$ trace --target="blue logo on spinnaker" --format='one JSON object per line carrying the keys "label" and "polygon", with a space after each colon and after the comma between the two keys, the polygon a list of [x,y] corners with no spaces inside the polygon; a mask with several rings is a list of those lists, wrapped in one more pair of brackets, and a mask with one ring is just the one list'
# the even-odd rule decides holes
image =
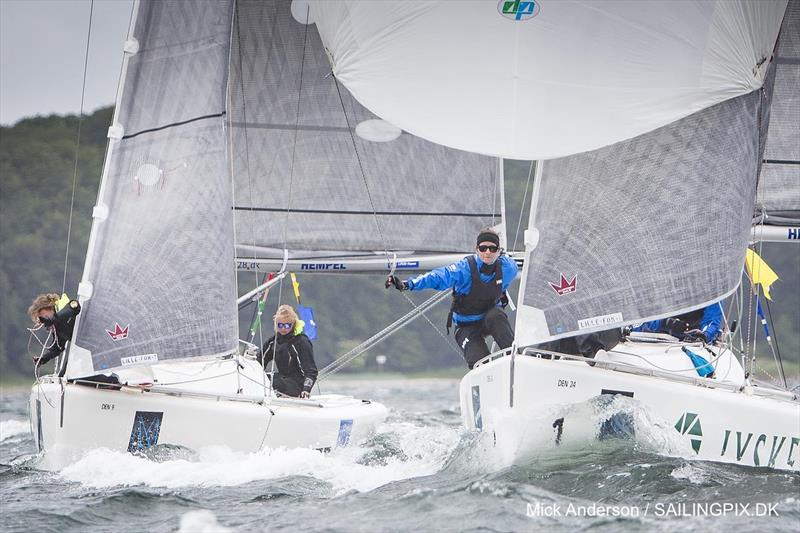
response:
{"label": "blue logo on spinnaker", "polygon": [[534,0],[500,0],[498,3],[498,10],[504,17],[519,21],[529,19],[539,14],[540,8],[539,2]]}

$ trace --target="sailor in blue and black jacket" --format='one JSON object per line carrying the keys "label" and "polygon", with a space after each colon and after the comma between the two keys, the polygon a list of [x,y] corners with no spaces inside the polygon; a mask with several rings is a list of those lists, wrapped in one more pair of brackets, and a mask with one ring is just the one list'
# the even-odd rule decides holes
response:
{"label": "sailor in blue and black jacket", "polygon": [[699,309],[674,317],[646,322],[636,327],[633,331],[667,333],[683,341],[690,342],[701,341],[705,343],[712,343],[716,341],[722,331],[723,317],[722,309],[720,303],[715,303],[707,307]]}
{"label": "sailor in blue and black jacket", "polygon": [[507,303],[506,291],[519,272],[517,264],[500,250],[500,237],[494,230],[486,229],[481,231],[476,240],[476,252],[447,267],[442,267],[404,281],[390,275],[385,284],[386,288],[393,286],[399,290],[410,290],[414,291],[428,289],[442,290],[453,289],[453,301],[447,323],[448,329],[455,323],[455,336],[470,370],[475,363],[490,353],[484,338],[490,334],[501,349],[510,347],[514,339],[514,332],[503,309]]}

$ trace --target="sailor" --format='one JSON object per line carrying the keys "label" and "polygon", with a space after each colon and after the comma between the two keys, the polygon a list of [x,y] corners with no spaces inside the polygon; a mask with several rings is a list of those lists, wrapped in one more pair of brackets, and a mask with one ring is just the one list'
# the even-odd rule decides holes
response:
{"label": "sailor", "polygon": [[718,338],[721,332],[723,319],[722,308],[718,302],[709,306],[674,317],[646,322],[636,327],[633,331],[667,333],[685,342],[693,342],[714,343]]}
{"label": "sailor", "polygon": [[406,290],[414,291],[428,289],[442,290],[453,289],[453,300],[447,322],[448,333],[452,324],[455,324],[455,337],[470,370],[476,363],[490,353],[484,338],[490,334],[501,349],[510,348],[514,339],[514,332],[503,309],[508,302],[506,291],[519,272],[517,264],[501,250],[499,233],[488,227],[480,232],[476,241],[476,252],[447,267],[443,267],[404,281],[393,275],[389,276],[385,284],[386,289],[392,286],[401,291]]}
{"label": "sailor", "polygon": [[277,370],[272,376],[272,385],[274,389],[282,394],[293,397],[308,398],[317,377],[318,371],[314,360],[312,343],[304,332],[304,322],[298,316],[291,306],[284,304],[279,307],[274,318],[275,323],[276,335],[267,340],[262,349],[262,364],[266,372],[268,362],[273,361]]}
{"label": "sailor", "polygon": [[41,294],[34,299],[28,310],[29,315],[36,326],[48,329],[53,339],[47,338],[43,352],[38,356],[34,356],[33,360],[37,368],[62,354],[72,336],[76,318],[81,308],[78,301],[69,299],[66,294],[60,295],[53,293]]}

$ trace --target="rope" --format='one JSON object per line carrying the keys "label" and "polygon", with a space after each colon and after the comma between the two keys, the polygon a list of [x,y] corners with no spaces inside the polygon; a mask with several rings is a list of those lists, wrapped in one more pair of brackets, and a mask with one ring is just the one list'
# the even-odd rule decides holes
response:
{"label": "rope", "polygon": [[778,365],[778,369],[783,382],[784,388],[788,389],[788,385],[779,348],[776,329],[775,328],[771,311],[769,304],[769,300],[765,299],[767,310],[768,319],[770,324],[770,329],[774,343],[774,348],[771,342],[770,345],[772,351]]}
{"label": "rope", "polygon": [[351,126],[337,78],[333,75],[333,79],[342,108],[348,131],[350,135],[354,151],[365,187],[367,195],[373,214],[377,230],[384,248],[384,252],[387,258],[387,261],[391,264],[389,251],[386,242],[370,190],[362,162],[357,147],[353,130]]}
{"label": "rope", "polygon": [[[458,355],[459,359],[463,359],[461,350],[460,349],[453,338],[447,335],[440,330],[427,316],[423,314],[422,316],[431,327],[448,345]],[[417,307],[414,301],[410,298],[406,292],[402,292],[403,296],[410,302],[413,308]],[[450,294],[449,291],[445,293]]]}
{"label": "rope", "polygon": [[296,158],[296,149],[299,127],[299,120],[301,105],[302,88],[307,41],[309,22],[309,15],[310,5],[307,5],[307,10],[300,72],[298,90],[298,94],[292,152],[290,167],[287,206],[284,218],[283,231],[283,249],[287,250],[287,235],[289,215],[291,211],[292,196],[293,188],[293,176]]}
{"label": "rope", "polygon": [[77,136],[75,152],[73,178],[70,206],[69,212],[68,227],[65,250],[64,268],[61,293],[65,293],[68,268],[69,248],[74,208],[75,196],[77,185],[79,154],[82,124],[84,116],[84,107],[86,80],[88,66],[89,48],[90,42],[94,0],[92,0],[90,6],[89,19],[85,54],[82,84],[80,108],[77,130]]}
{"label": "rope", "polygon": [[520,231],[525,207],[525,203],[527,199],[529,187],[535,162],[531,160],[531,163],[529,167],[529,171],[523,196],[523,201],[520,210],[517,227],[515,233],[512,250],[517,250],[518,235]]}
{"label": "rope", "polygon": [[451,294],[447,291],[437,292],[437,293],[408,313],[348,352],[341,356],[325,367],[319,372],[317,380],[318,382],[339,371],[376,344],[382,340],[390,336],[415,318],[421,315]]}

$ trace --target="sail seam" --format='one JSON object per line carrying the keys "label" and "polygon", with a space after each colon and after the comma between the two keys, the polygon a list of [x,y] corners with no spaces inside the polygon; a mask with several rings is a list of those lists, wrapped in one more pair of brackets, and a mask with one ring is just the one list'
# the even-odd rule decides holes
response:
{"label": "sail seam", "polygon": [[332,132],[340,132],[344,133],[352,131],[347,127],[336,126],[296,125],[272,123],[263,123],[241,122],[231,122],[232,127],[241,127],[255,129],[268,129],[292,131],[309,131]]}
{"label": "sail seam", "polygon": [[207,119],[224,117],[227,113],[224,111],[219,113],[206,115],[168,124],[161,126],[138,131],[138,132],[123,136],[122,139],[130,139],[142,134],[159,131],[173,127],[180,126]]}
{"label": "sail seam", "polygon": [[[404,212],[382,211],[355,211],[333,210],[297,209],[292,209],[292,213],[321,214],[369,215],[396,216],[440,216],[444,217],[451,216],[482,218],[496,216],[500,215],[496,213],[469,213],[447,212],[443,213],[429,212]],[[280,212],[286,212],[285,208],[254,207],[240,206],[234,206],[234,210],[241,211]]]}

